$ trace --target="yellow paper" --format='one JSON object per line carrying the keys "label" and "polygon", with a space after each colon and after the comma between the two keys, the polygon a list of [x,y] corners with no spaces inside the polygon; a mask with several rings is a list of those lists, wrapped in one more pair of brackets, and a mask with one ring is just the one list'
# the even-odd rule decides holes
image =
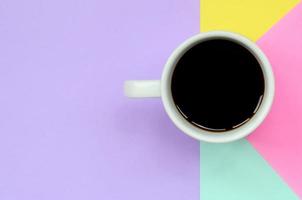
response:
{"label": "yellow paper", "polygon": [[258,39],[267,31],[277,22],[300,1],[298,0],[201,0],[201,16],[200,25],[201,31],[219,30],[223,30],[235,32],[240,33],[246,36],[255,41]]}

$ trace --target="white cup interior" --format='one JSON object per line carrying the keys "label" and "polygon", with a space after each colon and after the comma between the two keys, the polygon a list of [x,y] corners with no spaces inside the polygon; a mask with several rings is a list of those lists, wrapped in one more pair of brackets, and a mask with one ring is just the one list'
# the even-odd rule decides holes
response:
{"label": "white cup interior", "polygon": [[[262,123],[269,111],[273,101],[274,93],[274,78],[270,63],[264,54],[256,44],[243,36],[238,34],[222,31],[210,31],[212,32],[201,33],[188,39],[177,48],[174,51],[169,58],[164,68],[161,80],[161,90],[162,100],[166,111],[173,122],[178,128],[188,135],[198,140],[202,141],[218,143],[234,141],[244,137],[251,133]],[[173,100],[171,90],[171,80],[174,69],[179,60],[185,52],[195,45],[204,41],[218,38],[230,40],[239,44],[246,48],[253,54],[260,64],[263,72],[265,83],[265,89],[263,98],[258,110],[250,120],[237,128],[231,130],[220,132],[207,131],[207,130],[199,128],[187,121],[179,112]]]}

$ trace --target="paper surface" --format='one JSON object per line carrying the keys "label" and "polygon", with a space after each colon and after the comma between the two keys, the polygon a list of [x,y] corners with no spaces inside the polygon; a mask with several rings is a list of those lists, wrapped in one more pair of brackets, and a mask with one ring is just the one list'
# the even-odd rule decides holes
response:
{"label": "paper surface", "polygon": [[251,39],[255,41],[258,39],[276,23],[289,11],[300,1],[298,0],[201,0],[201,13],[200,17],[201,29],[202,31],[215,30],[223,30],[235,32],[243,34]]}
{"label": "paper surface", "polygon": [[[201,143],[201,199],[211,199],[215,200],[224,199],[289,199],[299,199],[289,186],[281,179],[285,176],[278,176],[279,171],[275,166],[273,162],[266,162],[263,160],[269,156],[276,159],[278,155],[273,153],[271,149],[279,149],[278,154],[284,149],[284,145],[290,149],[291,142],[283,143],[283,149],[275,143],[272,147],[272,141],[265,140],[265,137],[274,137],[274,133],[273,129],[277,129],[281,121],[270,122],[268,118],[260,128],[253,133],[250,138],[255,147],[259,147],[261,154],[249,144],[245,141],[218,146],[216,147]],[[247,1],[243,1],[201,0],[201,31],[218,30],[226,30],[240,33],[250,38],[255,41],[273,26],[279,20],[285,16],[287,12],[297,5],[298,1]],[[265,48],[268,52],[288,51],[289,47],[285,49],[281,46],[275,45],[279,42],[276,36],[275,41]],[[290,22],[300,28],[298,21],[302,22],[302,18],[297,17]],[[237,165],[230,164],[230,156],[220,156],[226,154],[234,154],[238,160],[234,159],[231,161]],[[293,170],[287,173],[292,175],[300,172],[293,164]],[[282,55],[279,53],[278,65],[285,64]],[[221,169],[219,176],[215,176],[213,169]],[[287,109],[284,104],[279,106],[282,110]],[[284,172],[289,164],[283,164]],[[302,107],[296,100],[294,106],[298,106]],[[300,182],[301,178],[296,177],[296,183]],[[274,111],[269,115],[274,119]],[[285,117],[280,111],[277,115]],[[260,180],[264,185],[256,183]],[[266,41],[269,41],[269,32],[268,35]],[[266,46],[260,42],[261,47]],[[289,151],[295,151],[296,147]],[[275,97],[281,99],[280,95]],[[297,158],[300,154],[295,154]],[[282,37],[286,38],[285,33]],[[296,70],[296,76],[299,76]],[[287,78],[292,79],[289,75]],[[283,66],[283,70],[287,69]],[[296,81],[296,85],[300,84]],[[275,194],[279,194],[281,198]],[[297,193],[297,189],[294,188]]]}
{"label": "paper surface", "polygon": [[88,0],[52,0],[48,1],[32,0],[23,1],[9,0],[0,0],[0,33],[1,39],[0,56],[0,200],[9,200],[128,200],[168,200],[199,199],[199,143],[179,131],[171,122],[165,112],[160,99],[128,99],[123,94],[123,82],[128,79],[159,79],[166,60],[174,48],[185,39],[199,32],[199,2],[195,0],[154,0],[150,1],[132,0],[122,1]]}
{"label": "paper surface", "polygon": [[302,110],[302,5],[301,3],[296,7],[257,42],[268,57],[273,67],[276,81],[276,85],[275,100],[271,111],[264,124],[253,134],[248,138],[255,147],[261,154],[299,196],[302,200]]}
{"label": "paper surface", "polygon": [[200,155],[201,157],[201,200],[266,200],[270,199],[275,200],[298,200],[298,198],[291,190],[270,167],[257,151],[251,146],[247,140],[241,140],[232,143],[222,144],[214,144],[202,143]]}

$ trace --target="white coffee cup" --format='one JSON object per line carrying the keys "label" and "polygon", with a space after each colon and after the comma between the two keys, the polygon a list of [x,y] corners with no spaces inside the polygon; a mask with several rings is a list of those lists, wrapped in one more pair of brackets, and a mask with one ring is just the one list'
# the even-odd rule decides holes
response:
{"label": "white coffee cup", "polygon": [[[247,136],[255,130],[263,121],[267,115],[273,102],[274,94],[274,77],[271,66],[265,55],[255,43],[241,35],[229,32],[221,31],[213,31],[209,32],[201,33],[190,38],[177,47],[169,58],[164,68],[162,75],[161,80],[134,80],[126,81],[124,87],[125,96],[138,98],[153,97],[161,97],[166,111],[168,115],[173,122],[181,131],[194,138],[201,141],[217,143],[229,142],[237,140]],[[257,111],[249,121],[238,127],[227,131],[216,133],[199,128],[186,120],[178,111],[172,97],[171,88],[171,80],[174,69],[178,61],[187,50],[199,43],[211,39],[219,39],[219,38],[233,41],[241,45],[247,49],[253,54],[260,64],[263,72],[264,78],[265,89],[262,101]]]}

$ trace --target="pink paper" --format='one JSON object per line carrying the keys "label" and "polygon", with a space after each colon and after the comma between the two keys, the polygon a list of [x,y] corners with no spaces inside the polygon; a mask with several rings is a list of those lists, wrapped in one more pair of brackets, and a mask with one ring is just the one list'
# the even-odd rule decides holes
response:
{"label": "pink paper", "polygon": [[265,121],[248,139],[253,145],[264,157],[277,172],[302,199],[302,4],[300,3],[286,16],[258,41],[259,45],[267,55],[272,65],[275,75],[276,87],[275,100],[271,112]]}

